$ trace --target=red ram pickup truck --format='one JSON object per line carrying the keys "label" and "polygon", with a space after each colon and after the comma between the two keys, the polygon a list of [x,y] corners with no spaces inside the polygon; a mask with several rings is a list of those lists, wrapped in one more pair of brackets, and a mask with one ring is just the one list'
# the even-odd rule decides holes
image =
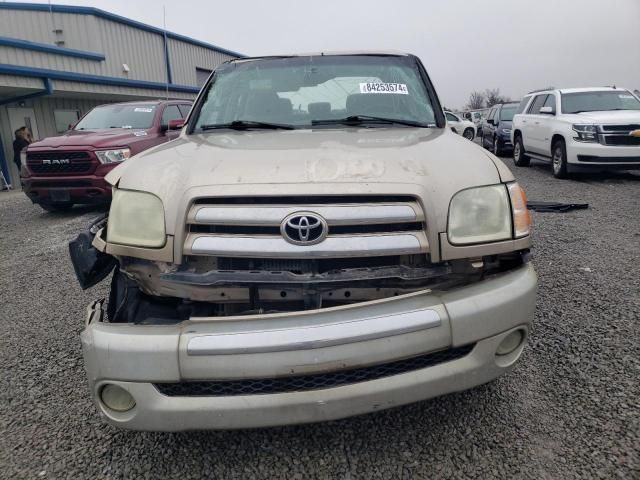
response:
{"label": "red ram pickup truck", "polygon": [[111,104],[96,107],[79,120],[77,124],[62,136],[45,138],[29,145],[23,158],[21,181],[23,190],[32,201],[48,211],[68,210],[75,204],[105,204],[111,201],[111,188],[104,179],[105,175],[123,161],[138,153],[177,137],[183,121],[191,107],[191,102],[186,100],[173,101],[145,101]]}

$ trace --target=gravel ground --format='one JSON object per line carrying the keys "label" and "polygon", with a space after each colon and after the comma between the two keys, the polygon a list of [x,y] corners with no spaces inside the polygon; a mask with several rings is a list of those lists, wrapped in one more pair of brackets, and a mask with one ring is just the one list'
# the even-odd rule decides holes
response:
{"label": "gravel ground", "polygon": [[342,479],[459,478],[640,478],[640,362],[638,334],[640,315],[640,175],[583,176],[567,182],[553,179],[547,167],[534,164],[531,168],[514,171],[532,199],[591,203],[588,211],[536,214],[534,261],[540,278],[539,299],[531,342],[516,370],[492,384],[414,405],[331,423],[247,431],[166,434],[120,431],[101,423],[88,395],[78,337],[88,301],[106,294],[106,283],[84,293],[77,286],[65,245],[97,212],[80,209],[69,214],[46,215],[19,193],[0,193],[0,298],[2,307],[0,317],[0,478],[225,478],[338,478]]}

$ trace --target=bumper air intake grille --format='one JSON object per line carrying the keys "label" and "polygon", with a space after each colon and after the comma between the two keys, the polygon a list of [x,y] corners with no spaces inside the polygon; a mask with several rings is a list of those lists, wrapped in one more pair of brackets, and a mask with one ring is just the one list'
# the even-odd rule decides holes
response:
{"label": "bumper air intake grille", "polygon": [[430,353],[389,363],[328,373],[274,378],[232,380],[228,381],[210,381],[171,383],[159,383],[154,385],[161,394],[168,396],[231,396],[271,394],[308,391],[338,387],[355,383],[380,379],[430,367],[462,358],[472,351],[475,344]]}

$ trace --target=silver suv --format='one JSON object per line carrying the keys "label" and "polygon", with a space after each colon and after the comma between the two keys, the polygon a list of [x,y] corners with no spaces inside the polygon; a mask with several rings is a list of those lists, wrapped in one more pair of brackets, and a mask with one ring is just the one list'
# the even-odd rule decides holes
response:
{"label": "silver suv", "polygon": [[130,429],[169,430],[240,428],[322,421],[375,411],[473,387],[494,379],[512,368],[525,346],[534,309],[537,280],[529,259],[530,219],[523,191],[499,159],[449,130],[433,85],[419,59],[407,54],[357,53],[245,58],[222,64],[202,90],[178,139],[143,153],[122,164],[107,177],[114,189],[110,214],[72,242],[70,250],[81,285],[86,288],[103,279],[115,268],[109,299],[89,305],[82,342],[90,389],[101,414],[112,424]]}

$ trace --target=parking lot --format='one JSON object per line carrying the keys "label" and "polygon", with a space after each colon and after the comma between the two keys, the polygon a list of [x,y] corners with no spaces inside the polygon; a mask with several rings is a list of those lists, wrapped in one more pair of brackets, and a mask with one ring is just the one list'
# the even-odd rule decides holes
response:
{"label": "parking lot", "polygon": [[535,228],[533,258],[541,282],[531,342],[516,370],[493,383],[468,391],[405,407],[331,423],[247,431],[168,434],[121,431],[103,424],[89,398],[79,340],[87,302],[107,294],[107,282],[83,293],[78,286],[67,253],[67,242],[99,212],[81,208],[65,214],[47,214],[19,192],[5,193],[0,206],[0,248],[2,305],[0,347],[0,477],[5,478],[259,478],[394,478],[631,478],[639,475],[640,413],[640,355],[637,328],[640,315],[640,248],[640,174],[584,175],[564,182],[553,178],[548,167],[534,162],[531,168],[513,170],[531,199],[590,203],[590,209],[565,213],[534,213]]}

